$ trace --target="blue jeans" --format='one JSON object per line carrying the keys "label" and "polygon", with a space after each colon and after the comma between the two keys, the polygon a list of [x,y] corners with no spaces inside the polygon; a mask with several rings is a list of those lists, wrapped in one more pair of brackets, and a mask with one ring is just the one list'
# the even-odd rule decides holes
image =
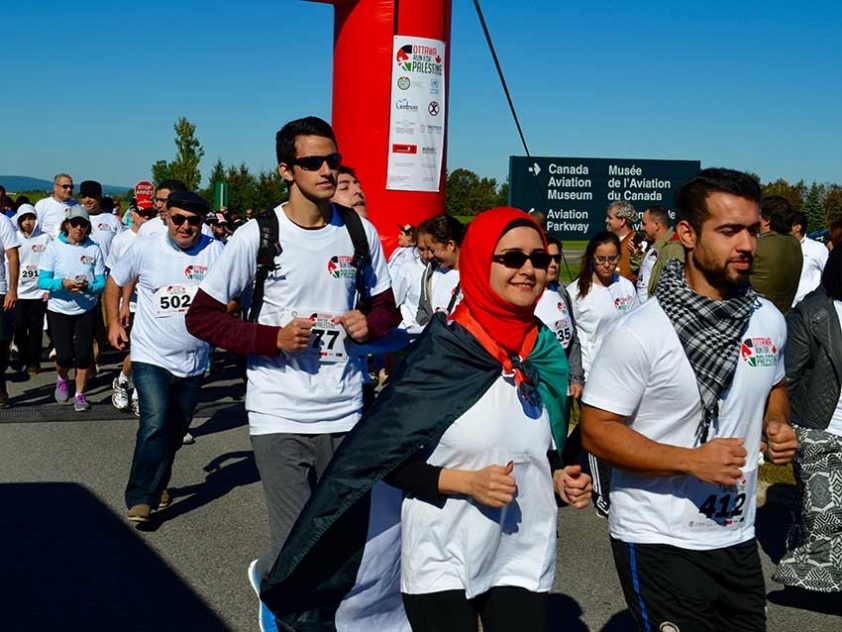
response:
{"label": "blue jeans", "polygon": [[140,504],[148,504],[153,508],[157,507],[163,490],[168,485],[176,452],[182,446],[183,438],[188,429],[197,403],[203,375],[184,378],[175,376],[164,368],[141,362],[132,362],[132,378],[139,397],[140,418],[131,470],[125,494],[127,508]]}

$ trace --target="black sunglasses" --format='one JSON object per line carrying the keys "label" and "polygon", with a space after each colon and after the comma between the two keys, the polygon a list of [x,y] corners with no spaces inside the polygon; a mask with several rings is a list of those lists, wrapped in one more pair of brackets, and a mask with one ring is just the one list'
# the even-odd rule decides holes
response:
{"label": "black sunglasses", "polygon": [[290,164],[294,166],[296,165],[307,171],[315,171],[321,168],[322,164],[326,162],[331,170],[338,169],[341,163],[342,157],[340,153],[335,153],[325,156],[309,156],[293,159]]}
{"label": "black sunglasses", "polygon": [[78,228],[87,226],[89,222],[82,218],[74,218],[69,220],[69,225],[74,228]]}
{"label": "black sunglasses", "polygon": [[203,221],[201,216],[197,215],[192,215],[188,216],[184,215],[179,215],[171,214],[170,217],[173,222],[176,226],[180,226],[186,222],[193,227],[197,227],[201,226]]}
{"label": "black sunglasses", "polygon": [[560,254],[556,254],[554,255],[550,255],[551,258],[553,262],[558,263],[560,263],[561,259],[561,255]]}
{"label": "black sunglasses", "polygon": [[534,268],[539,269],[544,269],[548,268],[552,256],[545,252],[541,251],[528,254],[521,251],[512,250],[501,254],[492,256],[492,261],[503,264],[506,268],[515,269],[520,269],[528,259]]}

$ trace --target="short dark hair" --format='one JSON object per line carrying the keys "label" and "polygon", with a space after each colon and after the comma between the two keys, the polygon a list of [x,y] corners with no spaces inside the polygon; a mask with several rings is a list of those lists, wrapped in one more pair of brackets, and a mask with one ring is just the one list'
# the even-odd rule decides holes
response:
{"label": "short dark hair", "polygon": [[181,181],[177,179],[171,178],[162,180],[156,187],[156,190],[166,189],[172,191],[188,191],[186,185]]}
{"label": "short dark hair", "polygon": [[106,196],[101,199],[100,204],[102,210],[107,213],[112,213],[115,207],[115,203],[113,198],[109,196]]}
{"label": "short dark hair", "polygon": [[667,208],[662,206],[651,206],[644,209],[644,213],[648,212],[652,220],[657,222],[664,226],[669,227],[669,213]]}
{"label": "short dark hair", "polygon": [[438,243],[446,243],[452,240],[459,246],[461,246],[465,231],[465,227],[459,220],[452,216],[448,215],[439,215],[428,220],[425,224],[425,233]]}
{"label": "short dark hair", "polygon": [[557,237],[549,235],[547,235],[547,242],[548,246],[550,245],[554,245],[558,247],[560,252],[561,252],[562,248],[562,242]]}
{"label": "short dark hair", "polygon": [[709,168],[702,171],[683,185],[676,196],[676,201],[679,221],[687,221],[696,233],[701,233],[702,224],[711,216],[707,204],[707,198],[713,193],[719,192],[737,196],[759,203],[761,198],[761,190],[757,181],[746,173],[730,169],[720,168]]}
{"label": "short dark hair", "polygon": [[794,209],[790,201],[781,196],[766,196],[761,199],[760,205],[761,215],[765,220],[769,221],[771,230],[784,235],[790,234],[792,230]]}
{"label": "short dark hair", "polygon": [[801,211],[795,210],[792,215],[792,226],[799,225],[802,233],[806,233],[808,228],[808,222],[805,214]]}
{"label": "short dark hair", "polygon": [[331,126],[326,121],[314,116],[289,121],[276,135],[276,153],[277,163],[290,164],[295,158],[295,142],[298,136],[317,136],[327,138],[337,144],[335,136]]}
{"label": "short dark hair", "polygon": [[356,175],[355,170],[351,167],[344,165],[340,165],[338,169],[338,175],[350,175],[353,179],[358,179]]}

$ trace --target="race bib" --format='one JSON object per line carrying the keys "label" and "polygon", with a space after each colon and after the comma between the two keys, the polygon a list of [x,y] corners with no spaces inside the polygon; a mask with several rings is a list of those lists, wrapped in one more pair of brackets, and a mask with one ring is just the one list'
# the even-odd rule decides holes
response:
{"label": "race bib", "polygon": [[685,506],[682,517],[682,528],[695,532],[709,530],[734,529],[742,526],[747,520],[756,492],[756,473],[752,472],[748,477],[744,475],[735,486],[716,486],[699,483],[685,501]]}
{"label": "race bib", "polygon": [[28,264],[22,268],[20,272],[20,282],[23,284],[30,285],[37,282],[38,272],[38,266],[34,264]]}
{"label": "race bib", "polygon": [[307,350],[298,353],[316,356],[322,363],[333,363],[347,361],[349,357],[347,346],[348,335],[344,327],[336,321],[337,315],[333,314],[306,310],[288,310],[281,322],[283,327],[296,318],[307,318],[314,324],[310,330],[311,336]]}
{"label": "race bib", "polygon": [[153,296],[154,313],[156,318],[165,318],[185,314],[192,303],[192,301],[198,289],[198,285],[191,285],[175,284],[177,285],[163,286],[156,291]]}
{"label": "race bib", "polygon": [[565,350],[569,347],[572,337],[573,330],[572,323],[569,316],[565,310],[559,314],[558,319],[553,322],[552,329],[558,341]]}

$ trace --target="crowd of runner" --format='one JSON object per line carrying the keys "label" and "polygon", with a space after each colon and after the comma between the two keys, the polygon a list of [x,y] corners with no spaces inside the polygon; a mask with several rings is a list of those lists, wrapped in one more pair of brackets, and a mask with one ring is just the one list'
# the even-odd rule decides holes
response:
{"label": "crowd of runner", "polygon": [[[590,239],[573,282],[561,284],[562,243],[544,233],[542,218],[513,209],[489,209],[466,227],[452,216],[433,217],[414,227],[395,212],[398,246],[387,260],[354,170],[343,164],[332,129],[323,120],[311,117],[290,122],[276,136],[277,169],[289,189],[289,201],[259,213],[217,211],[177,180],[158,182],[153,197],[132,199],[125,214],[95,180],[82,181],[76,201],[72,176],[58,174],[52,195],[33,205],[0,189],[0,242],[7,264],[0,272],[0,408],[10,405],[4,381],[11,352],[22,374],[39,375],[44,351],[55,361],[55,400],[83,413],[91,408],[85,391],[106,344],[125,354],[112,384],[112,405],[140,418],[125,500],[128,521],[146,524],[173,501],[167,490],[178,448],[192,440],[189,430],[213,347],[246,357],[248,428],[266,499],[272,548],[248,566],[248,579],[259,597],[259,629],[454,630],[544,630],[556,562],[557,506],[594,506],[607,521],[617,570],[633,619],[640,630],[765,630],[765,587],[753,531],[759,462],[795,463],[800,503],[776,580],[814,594],[842,591],[842,404],[839,371],[842,354],[842,248],[833,250],[804,236],[806,219],[782,198],[762,198],[756,180],[735,170],[707,169],[684,185],[676,198],[677,222],[663,206],[638,211],[627,201],[608,206],[604,230]],[[582,422],[570,428],[574,400]]]}

